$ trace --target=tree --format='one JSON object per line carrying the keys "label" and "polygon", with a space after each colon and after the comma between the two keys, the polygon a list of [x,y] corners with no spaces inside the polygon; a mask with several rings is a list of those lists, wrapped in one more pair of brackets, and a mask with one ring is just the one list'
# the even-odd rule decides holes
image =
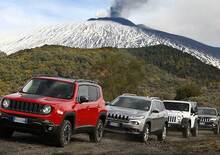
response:
{"label": "tree", "polygon": [[187,84],[182,86],[178,88],[177,88],[176,92],[176,96],[175,99],[178,100],[187,99],[185,98],[193,97],[201,95],[201,88],[197,85],[193,83],[189,83],[191,84]]}
{"label": "tree", "polygon": [[94,74],[93,77],[99,80],[99,82],[102,86],[104,90],[108,94],[104,94],[107,100],[111,100],[123,93],[138,93],[139,86],[140,86],[144,79],[145,71],[143,62],[130,55],[131,54],[122,53],[116,50],[117,51],[109,52],[105,52],[101,54],[101,58],[97,60],[92,68]]}

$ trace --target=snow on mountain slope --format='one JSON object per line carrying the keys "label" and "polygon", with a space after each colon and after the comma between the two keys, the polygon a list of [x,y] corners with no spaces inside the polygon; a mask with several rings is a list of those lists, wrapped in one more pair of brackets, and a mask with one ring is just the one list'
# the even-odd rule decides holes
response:
{"label": "snow on mountain slope", "polygon": [[45,27],[41,29],[14,41],[10,42],[11,43],[0,44],[0,51],[4,51],[5,53],[10,54],[14,53],[20,50],[33,48],[42,46],[46,44],[49,45],[61,45],[69,47],[84,48],[98,48],[105,47],[128,48],[136,48],[161,44],[173,47],[190,54],[194,56],[203,62],[215,66],[220,69],[220,52],[219,48],[214,48],[184,37],[171,34],[148,28],[142,25],[136,25],[130,21],[122,18],[100,18],[98,19],[91,19],[87,21],[75,24],[63,24]]}

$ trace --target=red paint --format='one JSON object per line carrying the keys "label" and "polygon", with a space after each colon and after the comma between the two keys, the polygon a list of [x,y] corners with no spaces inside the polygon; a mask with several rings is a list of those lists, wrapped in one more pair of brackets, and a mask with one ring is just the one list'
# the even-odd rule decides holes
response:
{"label": "red paint", "polygon": [[[38,118],[43,120],[47,120],[55,124],[56,125],[60,125],[64,119],[65,115],[65,113],[70,112],[74,112],[75,114],[75,127],[88,126],[86,125],[92,126],[96,126],[98,120],[101,112],[103,112],[107,113],[106,107],[105,106],[105,102],[103,98],[103,95],[102,90],[100,86],[98,86],[101,92],[100,97],[97,101],[93,102],[90,102],[82,104],[78,103],[77,100],[79,84],[77,81],[73,81],[66,79],[51,77],[38,77],[41,79],[49,79],[54,80],[71,83],[74,85],[74,94],[72,98],[70,99],[60,99],[48,97],[44,97],[36,99],[32,98],[26,98],[22,97],[22,93],[17,93],[8,95],[3,98],[19,101],[28,102],[41,104],[46,105],[51,105],[52,107],[52,112],[48,115],[44,115],[28,113],[20,112],[12,110],[7,110],[1,107],[0,108],[0,112],[2,112],[13,115],[17,115],[21,117],[25,117]],[[64,113],[63,115],[57,113],[57,110],[65,112]]]}

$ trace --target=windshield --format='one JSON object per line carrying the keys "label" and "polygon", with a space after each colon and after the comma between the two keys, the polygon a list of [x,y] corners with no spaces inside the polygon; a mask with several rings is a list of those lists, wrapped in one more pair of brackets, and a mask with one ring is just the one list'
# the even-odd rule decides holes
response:
{"label": "windshield", "polygon": [[215,109],[198,109],[198,114],[201,115],[215,115],[213,116],[217,115],[217,113]]}
{"label": "windshield", "polygon": [[46,79],[33,79],[20,91],[23,93],[38,95],[43,96],[58,98],[63,99],[71,99],[73,94],[73,85],[72,83],[62,82],[54,80]]}
{"label": "windshield", "polygon": [[187,111],[188,113],[189,109],[189,104],[185,103],[171,102],[164,102],[165,108],[168,110],[185,111]]}
{"label": "windshield", "polygon": [[128,108],[140,110],[147,111],[150,109],[151,103],[152,102],[142,99],[135,98],[129,97],[119,97],[111,103],[111,106],[115,106],[119,107]]}

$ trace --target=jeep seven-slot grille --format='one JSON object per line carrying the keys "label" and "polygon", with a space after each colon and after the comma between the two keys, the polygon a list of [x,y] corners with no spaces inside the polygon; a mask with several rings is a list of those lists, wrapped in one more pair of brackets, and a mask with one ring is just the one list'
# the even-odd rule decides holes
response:
{"label": "jeep seven-slot grille", "polygon": [[16,111],[30,113],[37,114],[41,114],[41,110],[43,107],[43,105],[39,105],[41,104],[27,102],[17,101],[10,100],[10,104],[8,108],[7,109]]}
{"label": "jeep seven-slot grille", "polygon": [[210,122],[210,118],[204,117],[203,117],[199,120],[202,122]]}
{"label": "jeep seven-slot grille", "polygon": [[114,113],[110,114],[109,112],[108,117],[108,118],[120,121],[129,121],[129,116],[127,116],[119,114],[112,114]]}
{"label": "jeep seven-slot grille", "polygon": [[176,122],[176,117],[174,116],[168,116],[168,121],[172,123],[172,122]]}

